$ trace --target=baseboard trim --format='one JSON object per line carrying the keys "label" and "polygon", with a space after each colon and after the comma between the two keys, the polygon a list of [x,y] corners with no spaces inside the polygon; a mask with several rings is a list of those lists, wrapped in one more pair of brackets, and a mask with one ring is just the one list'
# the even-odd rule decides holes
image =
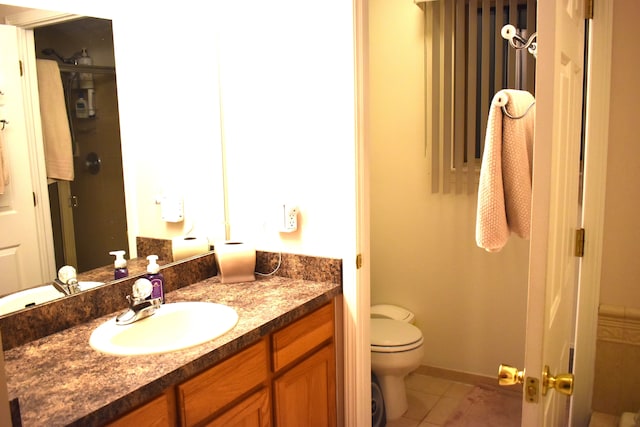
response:
{"label": "baseboard trim", "polygon": [[[497,386],[498,382],[497,377],[489,377],[481,375],[445,369],[423,365],[422,365],[414,372],[418,374],[431,376],[468,384],[477,385],[484,385]],[[522,392],[522,386],[518,385],[506,386],[505,389]]]}

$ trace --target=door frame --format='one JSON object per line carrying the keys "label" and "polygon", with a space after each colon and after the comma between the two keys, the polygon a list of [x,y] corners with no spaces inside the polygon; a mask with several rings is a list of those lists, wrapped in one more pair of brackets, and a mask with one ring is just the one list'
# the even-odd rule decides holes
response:
{"label": "door frame", "polygon": [[586,232],[584,256],[581,261],[577,299],[574,368],[576,379],[576,385],[572,399],[571,413],[572,425],[583,426],[588,424],[591,413],[595,367],[595,360],[603,242],[607,169],[607,157],[609,130],[609,115],[611,76],[611,56],[613,21],[613,1],[595,1],[594,6],[593,19],[589,21],[587,75],[585,99],[586,110],[585,119],[585,142],[584,163],[582,225]]}
{"label": "door frame", "polygon": [[354,178],[355,212],[354,225],[355,236],[354,258],[343,260],[343,277],[344,375],[344,412],[343,421],[345,426],[362,426],[371,424],[371,361],[369,325],[370,309],[370,238],[369,149],[368,120],[369,110],[367,105],[368,95],[368,0],[353,0],[354,95],[354,125],[355,174]]}
{"label": "door frame", "polygon": [[24,116],[27,129],[27,144],[29,148],[30,168],[34,189],[36,225],[38,237],[38,247],[41,263],[41,270],[46,278],[45,281],[52,277],[56,277],[56,266],[46,170],[43,139],[40,113],[35,56],[35,44],[33,34],[33,28],[45,26],[76,19],[81,16],[72,14],[33,9],[28,11],[18,13],[6,17],[5,24],[18,27],[18,47],[22,62],[25,77],[22,82],[24,101]]}
{"label": "door frame", "polygon": [[[581,269],[576,312],[576,347],[580,348],[574,359],[574,370],[579,376],[573,398],[572,413],[574,425],[586,425],[590,416],[595,363],[596,330],[599,299],[607,157],[610,84],[612,16],[613,2],[597,1],[594,5],[594,18],[590,24],[590,45],[586,103],[587,107],[586,138],[594,143],[586,144],[585,159],[583,212],[583,225],[587,231],[587,239]],[[369,415],[370,389],[369,373],[356,367],[370,367],[370,355],[368,343],[368,327],[358,326],[369,314],[370,291],[369,246],[369,213],[368,172],[369,168],[366,101],[367,97],[367,69],[366,65],[368,36],[367,31],[368,0],[354,0],[354,30],[356,62],[356,124],[355,145],[357,160],[356,170],[357,202],[356,237],[359,253],[363,254],[364,264],[355,277],[345,277],[345,289],[354,286],[359,292],[344,292],[345,308],[344,312],[345,332],[345,426],[367,425]]]}

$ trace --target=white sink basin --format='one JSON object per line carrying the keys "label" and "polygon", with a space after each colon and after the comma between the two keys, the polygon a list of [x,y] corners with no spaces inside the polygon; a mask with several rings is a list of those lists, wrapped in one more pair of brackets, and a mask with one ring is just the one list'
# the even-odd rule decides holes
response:
{"label": "white sink basin", "polygon": [[99,286],[104,285],[104,282],[92,281],[79,281],[78,284],[81,292],[82,291],[92,289]]}
{"label": "white sink basin", "polygon": [[237,312],[232,308],[222,304],[203,302],[178,302],[164,304],[151,316],[128,325],[117,325],[114,317],[105,322],[96,328],[91,335],[89,342],[92,348],[104,353],[123,356],[130,355],[143,355],[169,352],[187,348],[215,339],[232,329],[236,324],[238,320]]}
{"label": "white sink basin", "polygon": [[[0,316],[29,307],[48,302],[65,296],[65,294],[59,291],[53,285],[45,285],[16,292],[7,296],[0,298]],[[79,286],[81,291],[91,289],[104,284],[104,282],[84,281],[80,281]]]}
{"label": "white sink basin", "polygon": [[57,290],[51,285],[45,285],[16,292],[7,296],[0,298],[0,315],[3,315],[29,307],[40,304],[60,298],[66,295]]}

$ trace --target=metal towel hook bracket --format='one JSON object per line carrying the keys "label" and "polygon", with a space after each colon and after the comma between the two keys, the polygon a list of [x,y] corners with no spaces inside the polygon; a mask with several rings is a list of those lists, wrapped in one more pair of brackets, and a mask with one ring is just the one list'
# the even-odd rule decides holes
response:
{"label": "metal towel hook bracket", "polygon": [[0,131],[3,131],[5,129],[6,125],[10,124],[8,123],[10,122],[4,119],[0,119],[0,123],[2,123],[2,128],[1,126]]}
{"label": "metal towel hook bracket", "polygon": [[521,115],[513,115],[509,113],[506,107],[508,101],[508,97],[504,95],[499,95],[494,99],[495,105],[502,107],[503,114],[512,119],[520,119],[526,116],[535,104],[535,100],[531,103]]}
{"label": "metal towel hook bracket", "polygon": [[518,34],[516,29],[512,24],[508,24],[502,27],[501,34],[504,39],[508,40],[510,45],[514,48],[518,50],[523,49],[527,49],[537,60],[537,32],[533,33],[527,40]]}

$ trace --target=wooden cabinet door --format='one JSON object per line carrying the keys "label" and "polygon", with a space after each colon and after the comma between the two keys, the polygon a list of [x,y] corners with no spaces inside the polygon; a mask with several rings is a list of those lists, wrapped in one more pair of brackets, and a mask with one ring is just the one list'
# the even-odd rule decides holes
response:
{"label": "wooden cabinet door", "polygon": [[263,339],[257,343],[200,374],[181,384],[177,388],[181,425],[187,427],[194,426],[214,416],[217,411],[221,410],[227,405],[258,388],[260,384],[268,384],[267,340]]}
{"label": "wooden cabinet door", "polygon": [[298,427],[302,426],[313,427],[336,426],[335,365],[334,345],[331,343],[310,356],[274,380],[274,400],[275,422],[278,427]]}
{"label": "wooden cabinet door", "polygon": [[263,388],[234,406],[230,409],[206,425],[208,427],[267,427],[271,426],[271,416],[270,403],[268,389]]}
{"label": "wooden cabinet door", "polygon": [[177,425],[174,401],[175,403],[174,394],[169,391],[134,410],[120,418],[108,424],[108,427],[128,427],[132,426],[141,427],[172,427]]}

